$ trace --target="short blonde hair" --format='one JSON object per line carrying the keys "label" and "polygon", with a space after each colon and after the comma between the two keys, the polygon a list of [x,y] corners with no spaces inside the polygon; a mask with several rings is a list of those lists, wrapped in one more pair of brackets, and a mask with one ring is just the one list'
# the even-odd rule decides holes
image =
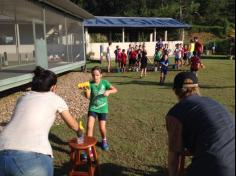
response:
{"label": "short blonde hair", "polygon": [[[178,99],[181,99],[188,96],[193,95],[199,95],[200,97],[200,93],[198,85],[196,83],[196,86],[189,87],[177,88],[174,89],[175,94],[180,98]],[[190,79],[185,79],[184,82],[184,84],[193,84],[193,81]]]}

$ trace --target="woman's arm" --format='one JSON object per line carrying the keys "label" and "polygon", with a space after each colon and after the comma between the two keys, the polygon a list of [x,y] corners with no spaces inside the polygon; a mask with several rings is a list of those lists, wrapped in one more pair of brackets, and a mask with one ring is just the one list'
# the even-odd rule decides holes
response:
{"label": "woman's arm", "polygon": [[103,95],[106,96],[110,96],[108,95],[116,93],[119,91],[113,86],[111,86],[110,89],[105,91]]}
{"label": "woman's arm", "polygon": [[179,121],[179,120],[173,117],[169,116],[167,116],[166,119],[166,124],[168,135],[168,149],[169,147],[168,156],[168,168],[169,176],[178,176],[179,160],[180,153],[183,151],[182,142],[182,125]]}
{"label": "woman's arm", "polygon": [[80,131],[79,125],[75,118],[70,114],[69,110],[67,110],[63,111],[61,114],[60,112],[61,117],[67,125],[67,126],[76,132]]}

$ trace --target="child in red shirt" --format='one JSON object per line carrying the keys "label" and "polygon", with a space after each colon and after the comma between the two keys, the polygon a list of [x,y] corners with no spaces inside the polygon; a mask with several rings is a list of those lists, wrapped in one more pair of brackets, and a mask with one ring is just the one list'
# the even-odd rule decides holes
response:
{"label": "child in red shirt", "polygon": [[190,63],[190,71],[197,75],[197,71],[201,68],[205,67],[204,66],[201,62],[200,58],[197,56],[197,52],[195,51],[194,50],[193,55],[191,58]]}
{"label": "child in red shirt", "polygon": [[133,47],[131,50],[130,58],[131,64],[131,70],[134,70],[135,69],[135,65],[137,60],[137,54],[136,49],[135,51]]}
{"label": "child in red shirt", "polygon": [[188,52],[188,45],[184,45],[183,52],[183,58],[184,62],[183,65],[187,65],[187,60],[188,60],[187,56]]}
{"label": "child in red shirt", "polygon": [[122,53],[120,48],[118,48],[117,56],[118,66],[118,71],[119,69],[118,73],[120,71],[122,67],[121,68],[122,58]]}
{"label": "child in red shirt", "polygon": [[123,49],[121,55],[121,72],[125,72],[126,65],[127,57],[126,52],[125,54],[125,49]]}

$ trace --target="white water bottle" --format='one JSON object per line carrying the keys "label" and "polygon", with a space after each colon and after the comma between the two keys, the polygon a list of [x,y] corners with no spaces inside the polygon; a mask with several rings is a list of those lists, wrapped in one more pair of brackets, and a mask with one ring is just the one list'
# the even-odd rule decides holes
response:
{"label": "white water bottle", "polygon": [[84,128],[81,120],[79,124],[80,129],[77,133],[77,143],[79,144],[83,144],[84,142]]}
{"label": "white water bottle", "polygon": [[84,142],[84,134],[82,133],[81,135],[77,137],[77,143],[79,144],[83,144]]}

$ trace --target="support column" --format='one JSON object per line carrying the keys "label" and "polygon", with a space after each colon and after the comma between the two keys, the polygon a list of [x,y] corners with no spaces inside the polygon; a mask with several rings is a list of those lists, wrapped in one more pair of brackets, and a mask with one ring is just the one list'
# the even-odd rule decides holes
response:
{"label": "support column", "polygon": [[20,65],[22,61],[20,51],[19,53],[20,41],[19,26],[19,25],[17,22],[15,25],[15,29],[16,43],[16,53],[18,60],[18,64]]}
{"label": "support column", "polygon": [[186,30],[182,29],[182,39],[183,43],[185,39],[185,31]]}
{"label": "support column", "polygon": [[125,30],[126,29],[122,28],[122,42],[125,43]]}
{"label": "support column", "polygon": [[154,29],[154,40],[152,41],[156,42],[157,32],[155,27]]}
{"label": "support column", "polygon": [[85,41],[87,45],[90,41],[90,37],[88,32],[88,28],[85,28]]}
{"label": "support column", "polygon": [[90,46],[90,36],[88,32],[88,28],[84,28],[85,32],[85,57],[87,53],[88,55],[89,49],[88,49]]}
{"label": "support column", "polygon": [[69,49],[69,42],[68,29],[67,22],[67,18],[65,18],[65,26],[66,40],[66,56],[65,57],[67,58],[67,62],[69,62],[69,56],[70,58]]}
{"label": "support column", "polygon": [[112,40],[112,34],[110,30],[109,35],[109,42],[113,41]]}
{"label": "support column", "polygon": [[165,32],[164,41],[167,41],[168,39],[168,33],[166,29]]}
{"label": "support column", "polygon": [[153,42],[153,33],[150,33],[150,42]]}

